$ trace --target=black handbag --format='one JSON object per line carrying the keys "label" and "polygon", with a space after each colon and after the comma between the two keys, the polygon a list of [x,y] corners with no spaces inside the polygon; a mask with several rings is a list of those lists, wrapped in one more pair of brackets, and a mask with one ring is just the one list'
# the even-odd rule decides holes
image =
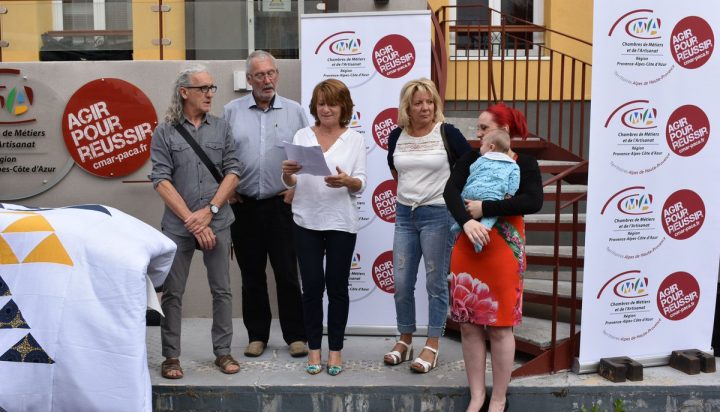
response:
{"label": "black handbag", "polygon": [[446,123],[443,122],[440,126],[440,132],[444,147],[447,153],[449,163],[451,170],[454,166],[454,165],[458,158],[456,154],[449,145],[445,132]]}

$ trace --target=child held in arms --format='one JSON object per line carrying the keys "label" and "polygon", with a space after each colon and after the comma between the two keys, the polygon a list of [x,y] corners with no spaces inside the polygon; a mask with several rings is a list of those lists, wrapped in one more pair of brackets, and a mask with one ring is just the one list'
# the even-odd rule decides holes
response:
{"label": "child held in arms", "polygon": [[[497,129],[489,132],[483,137],[480,152],[481,156],[470,166],[470,174],[461,194],[464,201],[479,200],[502,200],[515,194],[519,187],[520,177],[520,170],[514,159],[509,156],[510,150],[510,136],[505,130]],[[496,217],[482,217],[479,222],[490,231],[499,218]],[[458,236],[462,228],[455,222],[451,229],[453,235]],[[474,243],[475,252],[481,252],[482,244]]]}

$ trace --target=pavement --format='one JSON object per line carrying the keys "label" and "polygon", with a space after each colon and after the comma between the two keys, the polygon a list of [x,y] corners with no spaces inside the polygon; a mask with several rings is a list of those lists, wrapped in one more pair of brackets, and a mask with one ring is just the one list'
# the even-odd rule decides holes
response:
{"label": "pavement", "polygon": [[[345,370],[335,378],[325,373],[310,375],[305,372],[306,358],[291,358],[277,322],[273,322],[269,345],[261,357],[251,358],[242,355],[248,339],[241,319],[234,319],[233,355],[241,364],[240,372],[233,375],[223,375],[215,365],[210,336],[211,319],[190,318],[183,320],[181,361],[186,377],[178,380],[168,380],[161,377],[159,372],[161,360],[159,327],[147,327],[148,360],[153,388],[154,411],[457,411],[465,411],[469,397],[459,336],[446,336],[441,339],[438,367],[426,375],[411,372],[408,362],[391,368],[383,364],[382,357],[393,346],[396,336],[346,336],[343,354]],[[612,412],[633,411],[703,412],[720,411],[720,375],[716,373],[689,375],[666,366],[644,368],[644,380],[636,382],[613,383],[594,373],[580,375],[570,372],[513,379],[509,389],[510,411],[608,411]],[[424,337],[416,337],[414,344],[417,353],[424,343]],[[327,358],[326,336],[323,341],[323,361]],[[491,386],[490,364],[488,359],[487,383]],[[517,358],[516,367],[527,359]]]}

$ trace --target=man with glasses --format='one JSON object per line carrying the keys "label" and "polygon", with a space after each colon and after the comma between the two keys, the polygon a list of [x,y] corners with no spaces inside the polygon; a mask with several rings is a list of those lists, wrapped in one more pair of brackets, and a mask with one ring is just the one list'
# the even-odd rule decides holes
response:
{"label": "man with glasses", "polygon": [[[169,380],[183,378],[183,371],[179,363],[182,301],[193,255],[196,249],[202,250],[212,297],[213,319],[211,334],[216,364],[224,374],[233,374],[239,371],[240,366],[230,353],[232,334],[232,300],[229,275],[230,226],[234,219],[228,200],[233,197],[241,167],[231,129],[226,121],[210,114],[212,100],[217,89],[211,76],[203,66],[193,66],[181,71],[175,82],[173,95],[163,123],[154,130],[151,146],[152,170],[149,177],[166,206],[161,224],[163,233],[177,244],[177,251],[169,274],[164,284],[161,305],[165,316],[161,323],[162,355],[166,358],[161,367],[161,375]],[[212,163],[206,166],[188,141],[195,141]],[[222,178],[219,183],[214,177],[208,166],[213,166]]]}
{"label": "man with glasses", "polygon": [[290,204],[293,192],[286,190],[281,180],[281,162],[286,159],[283,143],[292,141],[296,131],[308,125],[306,116],[297,102],[278,96],[275,91],[279,80],[279,72],[275,59],[270,53],[258,50],[249,55],[246,62],[246,78],[253,92],[229,103],[224,107],[224,117],[231,124],[240,159],[244,165],[236,191],[236,203],[232,204],[236,219],[231,229],[233,244],[241,272],[243,320],[248,332],[249,344],[244,352],[246,356],[256,357],[262,354],[269,339],[271,316],[265,268],[269,257],[275,278],[279,317],[283,338],[289,346],[290,354],[295,357],[306,356],[307,352],[296,258],[292,239],[293,223]]}

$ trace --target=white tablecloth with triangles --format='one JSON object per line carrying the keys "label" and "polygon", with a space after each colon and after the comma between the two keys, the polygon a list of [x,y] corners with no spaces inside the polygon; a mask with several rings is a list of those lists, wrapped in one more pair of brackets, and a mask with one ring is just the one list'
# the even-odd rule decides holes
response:
{"label": "white tablecloth with triangles", "polygon": [[172,263],[176,247],[174,243],[154,228],[118,210],[100,205],[83,205],[49,209],[30,208],[0,203],[0,411],[16,412],[63,411],[151,411],[151,385],[147,367],[145,339],[145,318],[147,297],[146,276],[157,286],[163,282]]}

